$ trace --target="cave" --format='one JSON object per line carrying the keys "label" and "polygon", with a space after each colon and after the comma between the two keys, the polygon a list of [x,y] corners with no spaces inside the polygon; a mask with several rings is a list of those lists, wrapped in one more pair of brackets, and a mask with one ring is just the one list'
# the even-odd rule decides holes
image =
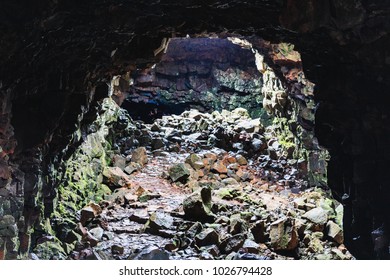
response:
{"label": "cave", "polygon": [[[87,1],[44,0],[37,3],[24,0],[7,1],[0,2],[0,149],[0,259],[88,259],[133,258],[178,259],[195,258],[312,259],[389,259],[390,190],[386,172],[390,157],[387,97],[390,80],[389,26],[390,6],[382,1],[347,0],[343,1],[239,1],[133,1],[129,0]],[[134,176],[154,170],[153,164],[165,156],[164,167],[173,166],[185,175],[178,178],[168,172],[157,177],[174,188],[165,196],[143,188]],[[270,194],[278,193],[277,199],[287,199],[293,210],[274,217],[267,214],[272,207],[266,199]],[[152,201],[169,205],[180,200],[189,202],[184,208],[168,213]],[[128,218],[112,222],[106,214],[114,208]],[[150,247],[146,253],[140,245],[152,235],[150,245],[165,240],[164,247]],[[129,237],[125,247],[112,241],[121,233]],[[145,216],[130,211],[144,208],[149,201],[152,210]],[[255,204],[250,194],[263,191],[267,193]],[[225,187],[235,181],[242,187],[241,192]],[[202,201],[200,208],[191,208],[191,198]],[[231,131],[219,124],[231,122]],[[138,193],[125,193],[123,189],[135,189]],[[188,181],[196,170],[197,179]],[[214,182],[201,182],[204,176]],[[216,193],[224,202],[216,202]],[[143,226],[134,231],[134,223]],[[109,246],[97,252],[103,243]],[[225,150],[220,155],[213,148]],[[185,146],[187,154],[179,152]]]}

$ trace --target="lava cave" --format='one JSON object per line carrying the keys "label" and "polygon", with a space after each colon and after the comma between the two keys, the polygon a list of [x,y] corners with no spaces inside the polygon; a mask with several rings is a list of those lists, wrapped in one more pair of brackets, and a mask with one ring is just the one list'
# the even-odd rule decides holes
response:
{"label": "lava cave", "polygon": [[381,0],[305,0],[205,1],[61,0],[5,0],[0,2],[0,201],[0,259],[153,259],[158,260],[213,259],[298,259],[305,260],[390,259],[390,188],[387,176],[390,157],[390,130],[387,92],[390,86],[390,5]]}

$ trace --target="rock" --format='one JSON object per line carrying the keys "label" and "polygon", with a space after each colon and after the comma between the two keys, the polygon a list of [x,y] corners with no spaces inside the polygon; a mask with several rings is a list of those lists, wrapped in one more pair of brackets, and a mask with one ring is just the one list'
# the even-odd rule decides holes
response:
{"label": "rock", "polygon": [[156,233],[158,233],[159,230],[164,229],[169,229],[172,227],[173,223],[173,218],[168,214],[164,212],[160,211],[151,214],[149,219],[147,223],[145,225],[145,232]]}
{"label": "rock", "polygon": [[153,150],[157,150],[164,147],[165,145],[164,141],[162,140],[164,139],[158,138],[153,138],[151,142],[152,151]]}
{"label": "rock", "polygon": [[257,133],[263,130],[262,125],[261,127],[260,119],[251,119],[247,120],[243,120],[236,124],[234,128],[234,130],[238,132],[242,131],[246,131],[248,133]]}
{"label": "rock", "polygon": [[183,206],[185,214],[185,217],[191,220],[200,221],[210,221],[214,220],[215,215],[211,212],[212,207],[212,203],[211,190],[209,187],[203,187],[193,193],[183,201]]}
{"label": "rock", "polygon": [[125,172],[129,175],[130,175],[135,172],[140,170],[142,167],[139,163],[131,162],[124,168],[124,172]]}
{"label": "rock", "polygon": [[201,250],[206,252],[210,254],[211,256],[215,257],[219,256],[220,252],[218,246],[213,244],[214,245],[206,246],[202,247]]}
{"label": "rock", "polygon": [[116,254],[120,255],[124,254],[124,248],[123,246],[114,244],[114,245],[111,246],[111,250],[112,254]]}
{"label": "rock", "polygon": [[220,174],[227,174],[227,170],[228,171],[226,166],[224,165],[222,161],[217,161],[217,162],[213,164],[212,169],[212,171],[214,171]]}
{"label": "rock", "polygon": [[150,245],[144,249],[139,253],[130,257],[129,259],[138,260],[169,260],[169,253],[165,250],[153,245]]}
{"label": "rock", "polygon": [[131,182],[127,174],[126,174],[118,167],[108,167],[103,170],[103,175],[106,181],[109,186],[117,188],[124,187],[129,187],[131,186]]}
{"label": "rock", "polygon": [[124,157],[120,155],[114,155],[112,161],[113,161],[113,165],[114,167],[118,167],[123,170],[124,169],[126,165],[126,161],[125,157]]}
{"label": "rock", "polygon": [[266,147],[265,143],[259,139],[256,139],[256,138],[252,140],[250,145],[254,152],[258,152],[264,150]]}
{"label": "rock", "polygon": [[233,178],[225,178],[227,179],[223,179],[222,182],[223,184],[227,186],[232,185],[239,185],[239,183]]}
{"label": "rock", "polygon": [[229,254],[234,251],[235,252],[237,252],[243,245],[246,239],[244,234],[238,234],[233,236],[232,236],[222,241],[219,247],[222,252],[226,254]]}
{"label": "rock", "polygon": [[328,216],[326,211],[322,208],[321,207],[317,207],[307,212],[302,216],[315,224],[322,225],[326,224],[328,220]]}
{"label": "rock", "polygon": [[324,249],[324,248],[320,239],[316,238],[312,238],[308,245],[308,250],[313,253],[322,253]]}
{"label": "rock", "polygon": [[[234,115],[236,115],[240,117],[246,118],[250,118],[250,116],[247,110],[243,108],[240,107],[235,109],[231,112]],[[225,113],[226,115],[226,112]]]}
{"label": "rock", "polygon": [[177,164],[176,164],[170,167],[168,171],[170,177],[173,182],[179,181],[181,182],[185,182],[189,177],[191,173],[189,169],[187,168],[185,164],[181,163]]}
{"label": "rock", "polygon": [[191,154],[186,158],[185,163],[189,164],[190,166],[196,170],[198,170],[204,167],[205,166],[203,162],[201,157],[196,154]]}
{"label": "rock", "polygon": [[248,226],[245,220],[242,219],[240,214],[235,214],[230,217],[229,232],[234,235],[235,234],[247,232]]}
{"label": "rock", "polygon": [[294,250],[298,246],[299,242],[298,234],[296,229],[294,226],[294,221],[287,218],[282,218],[270,224],[270,242],[272,247],[276,250],[285,250],[289,251]]}
{"label": "rock", "polygon": [[187,231],[186,234],[189,238],[193,239],[198,233],[202,231],[203,227],[201,223],[199,222],[194,223]]}
{"label": "rock", "polygon": [[327,236],[332,240],[339,244],[342,244],[344,241],[343,232],[341,228],[334,222],[332,221],[328,221],[326,228],[327,230]]}
{"label": "rock", "polygon": [[136,149],[135,149],[132,154],[131,158],[131,162],[134,162],[139,164],[143,166],[144,165],[148,162],[147,154],[146,149],[145,147],[140,147]]}
{"label": "rock", "polygon": [[255,223],[251,229],[251,232],[256,242],[261,243],[262,243],[266,242],[267,238],[266,226],[265,221],[259,221]]}
{"label": "rock", "polygon": [[211,228],[207,228],[203,230],[200,233],[195,236],[195,241],[198,247],[206,246],[211,245],[219,244],[219,236],[217,232],[213,229]]}
{"label": "rock", "polygon": [[97,240],[101,241],[103,237],[104,231],[101,227],[97,227],[95,228],[94,228],[88,231],[93,235],[91,236],[94,236]]}
{"label": "rock", "polygon": [[247,165],[248,163],[246,158],[241,155],[238,155],[236,156],[237,162],[239,165]]}
{"label": "rock", "polygon": [[250,239],[246,239],[242,247],[245,251],[249,253],[258,254],[260,250],[260,248],[259,244]]}
{"label": "rock", "polygon": [[81,210],[80,215],[80,224],[84,226],[88,221],[93,219],[95,218],[102,213],[102,209],[101,208],[98,204],[94,203],[91,203],[89,204]]}

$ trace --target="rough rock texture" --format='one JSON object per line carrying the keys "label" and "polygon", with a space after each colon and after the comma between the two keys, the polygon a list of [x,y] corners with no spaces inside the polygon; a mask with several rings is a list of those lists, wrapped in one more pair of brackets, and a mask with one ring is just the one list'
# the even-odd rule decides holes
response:
{"label": "rough rock texture", "polygon": [[[62,161],[71,155],[79,143],[76,131],[86,133],[86,125],[96,118],[95,105],[108,94],[107,84],[113,75],[122,74],[135,69],[134,65],[143,66],[150,65],[160,58],[152,53],[158,49],[164,37],[230,32],[245,35],[257,35],[275,42],[292,42],[301,53],[307,78],[316,84],[314,97],[309,98],[303,82],[295,77],[295,61],[288,56],[292,46],[284,45],[277,53],[285,56],[280,65],[277,58],[271,65],[296,102],[292,103],[301,136],[313,144],[311,136],[315,131],[320,143],[328,148],[331,158],[328,168],[328,183],[336,196],[345,206],[344,228],[346,245],[359,258],[389,258],[388,242],[374,244],[378,240],[387,240],[390,216],[389,200],[390,192],[386,169],[390,160],[387,94],[389,86],[389,4],[385,1],[370,1],[356,0],[336,1],[294,0],[276,1],[259,0],[248,2],[234,0],[227,3],[220,1],[205,1],[200,4],[196,1],[138,1],[112,0],[80,1],[68,0],[50,1],[5,0],[0,3],[0,132],[0,217],[11,215],[18,227],[20,244],[28,243],[31,228],[40,226],[35,222],[43,207],[47,217],[53,210],[51,204],[59,184],[53,178]],[[17,237],[0,235],[0,258],[16,258],[19,249]],[[283,94],[277,90],[267,95],[269,111],[283,104]],[[323,176],[324,162],[315,160],[322,154],[310,153],[309,158],[321,164],[308,164],[308,168]],[[114,85],[115,98],[119,101],[127,79],[117,79]],[[318,108],[310,102],[314,98],[321,103]],[[316,125],[310,120],[316,110]],[[274,83],[276,90],[281,86]]]}

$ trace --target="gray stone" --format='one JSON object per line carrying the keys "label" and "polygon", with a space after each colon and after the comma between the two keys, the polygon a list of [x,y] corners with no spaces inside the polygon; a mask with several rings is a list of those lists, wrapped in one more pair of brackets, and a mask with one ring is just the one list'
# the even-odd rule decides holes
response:
{"label": "gray stone", "polygon": [[246,239],[242,247],[246,252],[255,254],[259,253],[260,247],[260,245],[252,240],[248,239]]}
{"label": "gray stone", "polygon": [[193,193],[183,201],[183,205],[185,216],[189,219],[199,221],[207,221],[214,220],[215,216],[212,212],[212,204],[211,189],[207,187],[203,187]]}
{"label": "gray stone", "polygon": [[101,228],[99,227],[95,227],[97,228],[94,228],[88,231],[93,235],[91,236],[94,236],[98,241],[102,240],[104,232],[105,231]]}
{"label": "gray stone", "polygon": [[125,168],[126,164],[126,160],[123,156],[119,155],[114,155],[112,161],[113,159],[113,165],[114,167],[118,167],[123,170]]}
{"label": "gray stone", "polygon": [[222,252],[226,254],[229,254],[234,251],[235,252],[237,252],[243,245],[246,239],[245,234],[238,234],[233,236],[232,236],[222,241],[219,247]]}
{"label": "gray stone", "polygon": [[164,141],[162,140],[164,139],[158,138],[153,138],[151,142],[151,144],[152,150],[156,150],[164,147],[165,145]]}
{"label": "gray stone", "polygon": [[159,211],[151,214],[149,220],[146,224],[145,227],[145,231],[148,232],[155,233],[159,231],[161,229],[169,229],[172,227],[173,223],[173,219],[169,214]]}
{"label": "gray stone", "polygon": [[199,245],[199,247],[217,244],[219,243],[219,236],[217,232],[213,229],[211,228],[207,228],[203,230],[200,233],[195,236],[195,241],[198,247]]}
{"label": "gray stone", "polygon": [[153,245],[150,245],[144,249],[139,253],[135,255],[130,257],[129,259],[140,260],[169,260],[169,253],[165,250]]}
{"label": "gray stone", "polygon": [[238,155],[236,156],[237,162],[239,165],[247,165],[248,163],[246,158],[241,155]]}
{"label": "gray stone", "polygon": [[198,170],[204,167],[204,164],[201,157],[196,154],[191,154],[186,158],[185,163],[187,163],[193,168],[196,170]]}
{"label": "gray stone", "polygon": [[323,208],[319,207],[312,209],[304,214],[303,217],[314,223],[319,225],[323,225],[327,223],[328,219],[328,217],[327,213]]}
{"label": "gray stone", "polygon": [[173,182],[179,181],[183,182],[187,180],[191,174],[189,169],[182,163],[178,163],[180,164],[176,164],[170,167],[168,171],[170,177]]}
{"label": "gray stone", "polygon": [[142,167],[139,163],[131,162],[124,168],[124,172],[130,175],[135,172],[140,170]]}

